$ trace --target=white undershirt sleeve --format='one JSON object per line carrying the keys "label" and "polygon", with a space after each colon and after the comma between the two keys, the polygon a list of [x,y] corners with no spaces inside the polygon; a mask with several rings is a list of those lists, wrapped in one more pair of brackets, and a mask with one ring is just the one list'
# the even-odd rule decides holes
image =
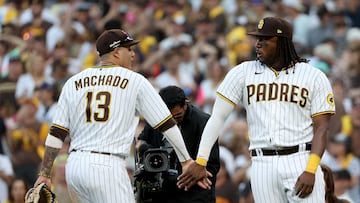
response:
{"label": "white undershirt sleeve", "polygon": [[218,96],[217,96],[214,104],[211,116],[208,121],[204,129],[201,140],[197,157],[203,159],[208,160],[210,153],[212,147],[219,136],[221,129],[222,129],[226,119],[234,109],[234,105],[229,102]]}
{"label": "white undershirt sleeve", "polygon": [[50,134],[49,133],[46,139],[45,144],[45,145],[53,148],[56,148],[60,149],[62,147],[63,143],[64,142],[60,139]]}
{"label": "white undershirt sleeve", "polygon": [[163,134],[169,142],[173,147],[177,155],[180,162],[183,162],[187,160],[191,159],[190,155],[189,155],[182,137],[181,133],[179,129],[176,125],[163,132]]}

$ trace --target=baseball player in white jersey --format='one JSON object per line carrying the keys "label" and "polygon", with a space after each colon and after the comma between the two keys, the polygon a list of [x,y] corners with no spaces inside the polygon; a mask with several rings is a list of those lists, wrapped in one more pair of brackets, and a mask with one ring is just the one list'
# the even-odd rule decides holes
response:
{"label": "baseball player in white jersey", "polygon": [[125,167],[125,158],[129,155],[130,149],[139,120],[141,114],[150,125],[162,131],[173,146],[184,167],[193,162],[187,152],[179,130],[167,107],[157,92],[145,78],[131,69],[135,54],[131,47],[139,42],[137,40],[133,40],[129,34],[121,30],[115,29],[105,31],[97,40],[96,45],[101,61],[99,66],[87,69],[73,76],[67,81],[62,90],[54,120],[47,138],[45,156],[35,186],[43,182],[50,186],[51,170],[54,160],[63,144],[65,137],[69,135],[71,140],[69,150],[70,154],[66,166],[66,179],[71,197],[74,202],[86,202],[127,203],[134,202],[133,189]]}
{"label": "baseball player in white jersey", "polygon": [[[323,176],[319,163],[325,149],[328,124],[331,115],[335,113],[333,95],[330,83],[325,75],[319,70],[309,65],[306,60],[298,56],[292,42],[292,28],[290,24],[281,18],[273,17],[267,17],[258,22],[257,31],[249,33],[257,38],[255,46],[258,60],[244,62],[231,69],[217,90],[217,97],[213,108],[213,112],[204,130],[196,162],[187,169],[194,173],[206,175],[202,166],[206,166],[211,144],[214,143],[225,120],[237,104],[241,104],[246,108],[250,142],[249,149],[252,157],[251,176],[251,185],[255,201],[260,203],[267,202],[275,203],[302,202],[312,203],[325,202],[325,188]],[[195,181],[190,173],[186,171],[179,177],[178,186],[187,188],[192,186]]]}

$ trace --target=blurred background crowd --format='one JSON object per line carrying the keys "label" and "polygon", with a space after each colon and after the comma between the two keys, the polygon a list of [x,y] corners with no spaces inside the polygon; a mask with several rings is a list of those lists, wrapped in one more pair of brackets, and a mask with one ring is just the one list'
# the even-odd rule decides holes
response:
{"label": "blurred background crowd", "polygon": [[[309,60],[312,65],[325,73],[332,83],[336,102],[336,114],[331,121],[329,143],[322,162],[330,167],[334,175],[335,195],[350,198],[353,202],[360,203],[360,5],[360,1],[356,0],[113,0],[88,1],[73,0],[0,0],[0,141],[0,201],[9,203],[22,202],[26,190],[32,186],[37,177],[38,168],[43,156],[44,145],[59,94],[64,83],[70,76],[99,63],[94,43],[99,34],[106,29],[119,28],[124,29],[141,42],[135,48],[137,60],[134,70],[145,76],[157,89],[170,85],[176,85],[183,88],[189,100],[210,114],[217,87],[227,72],[234,66],[246,60],[255,59],[254,47],[255,41],[246,33],[255,29],[260,18],[271,16],[280,16],[288,20],[294,27],[293,37],[298,53]],[[227,121],[219,138],[221,163],[221,169],[217,177],[217,203],[253,203],[249,177],[251,172],[247,130],[246,113],[240,105]],[[67,157],[68,139],[55,163],[53,179],[53,188],[62,203],[70,202],[67,196],[64,165]],[[129,156],[128,165],[129,176],[133,174],[135,167],[134,158]],[[144,123],[140,121],[138,133],[141,131]]]}

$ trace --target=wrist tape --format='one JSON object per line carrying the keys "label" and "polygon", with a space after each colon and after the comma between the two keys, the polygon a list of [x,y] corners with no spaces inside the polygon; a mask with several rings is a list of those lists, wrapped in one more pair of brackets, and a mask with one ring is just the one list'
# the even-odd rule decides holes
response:
{"label": "wrist tape", "polygon": [[306,171],[310,173],[315,174],[316,171],[321,159],[317,154],[313,153],[311,153],[309,158],[307,166],[305,170]]}
{"label": "wrist tape", "polygon": [[202,158],[197,158],[196,161],[196,163],[202,166],[206,166],[207,164],[207,160],[206,160]]}

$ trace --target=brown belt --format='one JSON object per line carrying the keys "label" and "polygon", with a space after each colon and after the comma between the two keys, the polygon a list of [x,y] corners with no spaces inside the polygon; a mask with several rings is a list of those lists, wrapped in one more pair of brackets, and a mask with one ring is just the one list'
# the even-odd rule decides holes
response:
{"label": "brown belt", "polygon": [[107,152],[90,151],[84,150],[80,150],[72,149],[71,152],[87,152],[97,154],[99,154],[111,156],[116,156],[123,159],[126,159],[126,156],[122,154],[115,154]]}
{"label": "brown belt", "polygon": [[[263,156],[267,156],[282,155],[287,155],[292,154],[300,151],[299,146],[299,145],[295,146],[287,147],[284,147],[280,149],[259,149],[261,152]],[[311,143],[306,143],[306,145],[305,150],[307,151],[311,150]],[[255,149],[250,151],[252,156],[256,156],[258,155]]]}

